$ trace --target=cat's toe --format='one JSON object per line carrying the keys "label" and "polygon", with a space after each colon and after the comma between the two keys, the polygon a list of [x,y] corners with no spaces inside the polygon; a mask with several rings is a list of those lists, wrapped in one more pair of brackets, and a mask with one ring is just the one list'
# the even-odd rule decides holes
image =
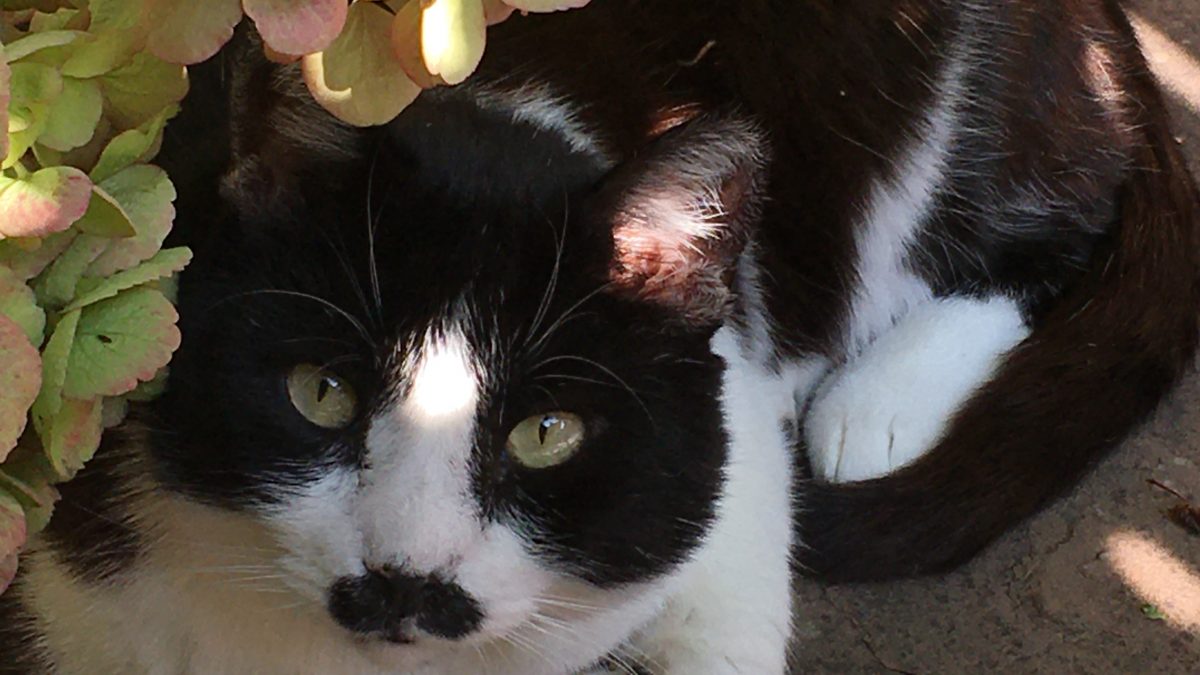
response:
{"label": "cat's toe", "polygon": [[804,423],[804,437],[815,477],[832,482],[860,481],[883,476],[911,463],[934,446],[961,405],[988,380],[1001,357],[1029,334],[1015,303],[1002,297],[984,300],[953,298],[930,302],[915,309],[854,359],[830,376],[815,393]]}

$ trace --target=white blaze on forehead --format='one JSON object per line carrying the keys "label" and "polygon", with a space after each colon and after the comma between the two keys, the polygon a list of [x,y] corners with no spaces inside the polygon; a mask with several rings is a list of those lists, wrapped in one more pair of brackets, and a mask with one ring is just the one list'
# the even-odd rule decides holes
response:
{"label": "white blaze on forehead", "polygon": [[454,327],[440,333],[430,332],[413,353],[403,379],[408,382],[403,399],[374,418],[366,440],[368,467],[364,472],[358,519],[364,526],[367,564],[375,565],[403,565],[419,573],[450,570],[476,544],[480,534],[479,509],[471,488],[470,470],[482,369],[475,367],[471,347],[460,328]]}
{"label": "white blaze on forehead", "polygon": [[407,402],[417,411],[430,418],[439,418],[474,409],[478,396],[476,374],[470,361],[469,348],[460,330],[441,338],[426,338],[413,373]]}

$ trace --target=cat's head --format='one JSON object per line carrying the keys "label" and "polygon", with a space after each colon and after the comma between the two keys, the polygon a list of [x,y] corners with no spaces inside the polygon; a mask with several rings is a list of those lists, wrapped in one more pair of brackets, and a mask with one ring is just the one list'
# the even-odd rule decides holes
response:
{"label": "cat's head", "polygon": [[233,165],[223,179],[224,206],[181,216],[210,243],[181,283],[182,345],[172,366],[172,387],[157,409],[169,429],[153,448],[161,481],[179,494],[263,525],[277,541],[289,587],[325,606],[334,622],[372,641],[447,647],[501,638],[544,621],[588,620],[616,612],[661,585],[701,546],[721,500],[726,452],[719,392],[723,363],[708,349],[711,336],[736,307],[731,285],[755,210],[764,147],[754,128],[733,116],[702,116],[663,135],[636,156],[616,162],[544,101],[462,91],[429,92],[391,125],[370,131],[348,130],[312,107],[283,74],[277,73],[244,89],[234,104]]}

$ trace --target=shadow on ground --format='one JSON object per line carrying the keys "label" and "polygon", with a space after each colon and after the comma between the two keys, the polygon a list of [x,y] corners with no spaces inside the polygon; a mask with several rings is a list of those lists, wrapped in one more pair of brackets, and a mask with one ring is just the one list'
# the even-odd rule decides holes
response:
{"label": "shadow on ground", "polygon": [[[1151,673],[1157,675],[1200,674],[1200,537],[1188,533],[1163,515],[1177,500],[1145,483],[1152,477],[1200,499],[1200,373],[1193,373],[1153,419],[1087,478],[1073,494],[1012,532],[966,568],[940,578],[877,585],[827,588],[806,581],[797,590],[800,607],[796,644],[800,673],[1032,673]],[[1178,137],[1199,176],[1200,167],[1200,0],[1139,0],[1130,4],[1154,33],[1147,40],[1168,83]]]}

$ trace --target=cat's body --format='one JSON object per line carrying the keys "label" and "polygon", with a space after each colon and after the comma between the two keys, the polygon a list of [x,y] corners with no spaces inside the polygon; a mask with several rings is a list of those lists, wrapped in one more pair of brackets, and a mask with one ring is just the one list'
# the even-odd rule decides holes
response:
{"label": "cat's body", "polygon": [[[1196,339],[1198,202],[1125,19],[1114,1],[596,1],[580,12],[513,20],[494,30],[480,74],[465,88],[427,95],[386,129],[352,134],[298,102],[292,79],[261,64],[231,61],[234,129],[221,216],[207,210],[229,158],[215,139],[211,157],[177,154],[203,115],[179,123],[165,160],[176,175],[202,174],[181,186],[180,228],[200,252],[180,291],[184,339],[167,397],[139,413],[65,493],[59,515],[27,556],[16,588],[0,602],[0,659],[18,672],[574,673],[603,660],[666,673],[782,673],[792,617],[789,563],[831,579],[887,578],[956,565],[1059,491],[1149,412],[1189,362]],[[310,426],[289,405],[288,368],[306,361],[335,370],[358,390],[359,415],[336,433]],[[577,415],[587,427],[577,456],[535,470],[516,461],[505,437],[525,416]]]}

